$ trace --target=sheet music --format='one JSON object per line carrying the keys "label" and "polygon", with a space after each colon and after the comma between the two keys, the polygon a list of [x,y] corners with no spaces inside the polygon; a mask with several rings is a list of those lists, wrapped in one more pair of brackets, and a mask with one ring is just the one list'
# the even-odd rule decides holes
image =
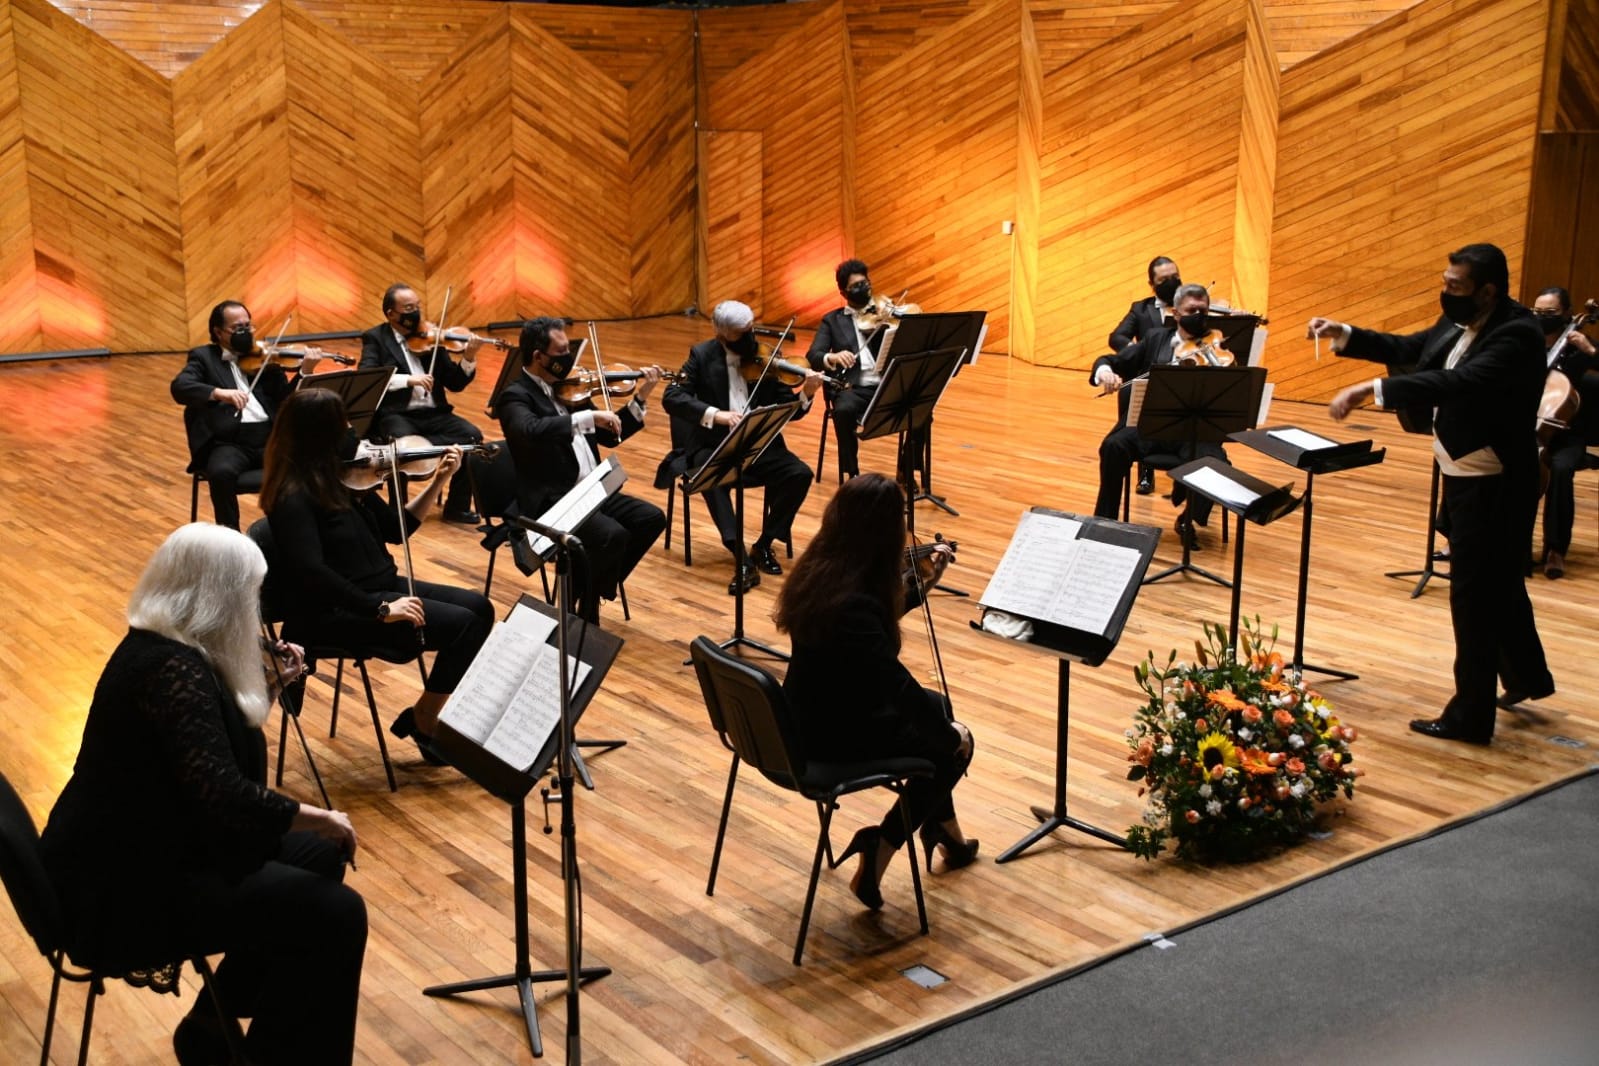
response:
{"label": "sheet music", "polygon": [[1336,442],[1295,427],[1287,427],[1268,431],[1268,436],[1278,439],[1304,451],[1314,451],[1339,446]]}
{"label": "sheet music", "polygon": [[504,621],[504,625],[541,643],[547,642],[556,629],[556,622],[554,618],[518,602]]}
{"label": "sheet music", "polygon": [[[568,533],[572,532],[598,508],[612,492],[616,491],[626,480],[626,475],[615,456],[611,456],[602,461],[587,475],[581,479],[559,500],[536,519],[539,523]],[[554,548],[554,544],[547,538],[529,531],[528,534],[533,550],[543,557]]]}
{"label": "sheet music", "polygon": [[1073,519],[1029,511],[1022,516],[1012,539],[979,601],[982,605],[1036,619],[1049,619],[1057,593],[1060,576],[1069,568],[1075,556],[1081,523]]}
{"label": "sheet music", "polygon": [[441,712],[440,721],[482,747],[500,722],[506,708],[523,684],[540,648],[550,646],[511,625],[496,624]]}
{"label": "sheet music", "polygon": [[1247,366],[1257,367],[1262,365],[1268,330],[1262,327],[1257,326],[1253,332]]}
{"label": "sheet music", "polygon": [[1247,507],[1260,498],[1259,494],[1227,477],[1212,467],[1202,467],[1183,477],[1189,488],[1223,504],[1243,508]]}
{"label": "sheet music", "polygon": [[[560,723],[560,700],[559,650],[548,644],[540,644],[522,682],[504,708],[504,715],[482,746],[507,764],[520,770],[530,767]],[[569,656],[572,690],[576,691],[590,671],[589,665]]]}
{"label": "sheet music", "polygon": [[1075,557],[1060,577],[1060,586],[1050,613],[1046,620],[1078,630],[1104,635],[1141,559],[1138,549],[1092,540],[1077,540]]}
{"label": "sheet music", "polygon": [[979,332],[975,348],[969,353],[970,357],[969,361],[973,366],[977,363],[986,342],[986,338],[988,330],[988,323],[985,321]]}

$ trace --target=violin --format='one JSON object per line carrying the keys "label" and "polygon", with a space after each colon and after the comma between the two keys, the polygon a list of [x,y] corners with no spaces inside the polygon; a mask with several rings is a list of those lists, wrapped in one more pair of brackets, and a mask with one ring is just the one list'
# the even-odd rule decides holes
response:
{"label": "violin", "polygon": [[874,333],[892,324],[905,314],[922,314],[922,308],[914,303],[897,303],[885,296],[876,296],[866,308],[856,313],[855,317],[858,328],[863,332]]}
{"label": "violin", "polygon": [[241,371],[247,375],[254,375],[265,365],[269,364],[278,366],[286,370],[298,370],[304,360],[309,357],[326,359],[345,366],[355,365],[354,358],[305,344],[291,344],[285,345],[256,342],[250,354],[239,357],[238,362]]}
{"label": "violin", "polygon": [[791,388],[800,386],[811,372],[810,366],[803,366],[785,361],[777,357],[779,347],[760,341],[756,355],[741,357],[740,373],[745,381],[754,384],[766,376],[770,366],[770,375],[782,384]]}
{"label": "violin", "polygon": [[905,562],[907,569],[914,573],[913,579],[918,587],[925,587],[933,584],[937,575],[936,557],[941,546],[947,546],[952,557],[950,563],[954,562],[953,556],[958,552],[958,542],[944,539],[941,533],[935,533],[931,541],[915,543],[905,549]]}
{"label": "violin", "polygon": [[406,345],[411,352],[420,355],[432,352],[436,347],[454,354],[463,353],[470,344],[475,342],[506,350],[513,346],[504,340],[475,334],[463,327],[450,327],[440,332],[433,323],[424,323],[420,330],[406,337]]}
{"label": "violin", "polygon": [[396,438],[392,447],[384,446],[376,451],[345,460],[342,480],[346,487],[357,492],[373,489],[382,484],[394,472],[418,479],[427,479],[436,473],[441,458],[453,447],[459,447],[462,456],[478,454],[493,460],[498,454],[499,445],[493,443],[450,445],[434,445],[424,437],[409,435]]}
{"label": "violin", "polygon": [[[566,377],[552,384],[552,392],[563,405],[568,406],[588,400],[598,392],[608,398],[630,397],[636,390],[638,382],[645,377],[644,371],[634,370],[623,364],[613,364],[599,372],[575,367]],[[673,383],[678,377],[679,373],[662,370],[659,374],[660,380]]]}
{"label": "violin", "polygon": [[1224,335],[1218,330],[1212,330],[1203,337],[1193,340],[1180,338],[1173,355],[1173,364],[1181,366],[1225,367],[1234,365],[1234,355],[1223,347]]}

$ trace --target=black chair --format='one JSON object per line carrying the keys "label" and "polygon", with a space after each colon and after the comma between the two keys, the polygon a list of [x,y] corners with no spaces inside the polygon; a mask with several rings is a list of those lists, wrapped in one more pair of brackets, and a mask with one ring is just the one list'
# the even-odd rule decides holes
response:
{"label": "black chair", "polygon": [[[823,478],[828,433],[834,431],[832,415],[834,403],[835,388],[832,384],[825,382],[821,390],[823,397],[822,421],[819,436],[818,456],[814,476],[815,483],[820,484]],[[840,461],[837,471],[839,484],[843,483],[846,478]]]}
{"label": "black chair", "polygon": [[[808,759],[792,722],[784,693],[775,678],[762,669],[725,651],[704,635],[691,643],[691,656],[713,728],[733,755],[707,885],[707,895],[713,895],[738,769],[742,760],[775,784],[815,802],[820,826],[793,958],[794,965],[800,964],[824,855],[831,867],[835,866],[829,836],[831,818],[842,796],[879,787],[901,795],[910,778],[933,776],[933,763],[917,758],[891,758],[859,763],[828,763]],[[906,819],[906,838],[921,934],[929,931],[912,827]]]}
{"label": "black chair", "polygon": [[[79,1047],[78,1066],[87,1063],[96,998],[105,993],[106,979],[121,979],[133,986],[177,995],[182,961],[136,970],[107,969],[66,956],[66,926],[56,893],[39,856],[39,839],[33,819],[4,775],[0,773],[0,876],[22,925],[51,966],[53,977],[42,1041],[40,1066],[48,1066],[62,979],[89,984]],[[223,1027],[234,1061],[242,1061],[240,1033],[236,1022],[222,1016]],[[188,958],[209,989],[214,978],[204,955]]]}
{"label": "black chair", "polygon": [[[480,543],[490,553],[483,592],[486,598],[490,595],[498,549],[510,545],[519,569],[530,576],[536,571],[541,580],[545,602],[553,605],[554,598],[546,567],[552,556],[534,552],[525,531],[511,520],[517,515],[517,478],[513,459],[508,449],[501,445],[492,459],[478,452],[468,457],[482,522],[478,529],[484,534]],[[631,618],[624,582],[618,581],[618,593],[625,621]]]}
{"label": "black chair", "polygon": [[[307,661],[330,659],[337,662],[334,680],[329,736],[335,737],[345,660],[354,661],[361,678],[390,791],[397,791],[397,782],[387,749],[385,736],[366,664],[371,655],[363,649],[333,644],[308,644],[305,649]],[[268,519],[262,518],[251,525],[247,533],[261,550],[267,562],[268,572],[262,588],[261,605],[263,618],[271,627],[281,623],[285,617],[280,594],[273,584],[273,574],[277,567],[277,554]],[[286,721],[281,729],[275,783],[282,786],[284,744],[287,726]],[[384,659],[401,663],[417,660],[425,685],[427,672],[421,663],[421,649],[414,654],[400,659]],[[296,729],[300,725],[296,714]]]}
{"label": "black chair", "polygon": [[[191,506],[190,523],[198,521],[198,505],[200,485],[207,480],[204,471],[194,468],[192,464],[189,469],[192,478],[191,495]],[[262,484],[263,470],[250,470],[240,476],[238,487],[240,494],[258,493]]]}

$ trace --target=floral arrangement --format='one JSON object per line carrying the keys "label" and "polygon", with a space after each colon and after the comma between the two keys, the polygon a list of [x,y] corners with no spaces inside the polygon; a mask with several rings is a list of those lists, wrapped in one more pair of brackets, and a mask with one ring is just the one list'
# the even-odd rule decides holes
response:
{"label": "floral arrangement", "polygon": [[1226,625],[1204,625],[1205,643],[1196,641],[1197,663],[1178,662],[1174,650],[1163,669],[1157,668],[1153,652],[1133,669],[1147,700],[1126,733],[1130,750],[1128,780],[1141,782],[1140,794],[1149,797],[1142,824],[1129,828],[1125,843],[1136,855],[1153,860],[1170,837],[1180,858],[1244,860],[1295,841],[1312,825],[1319,806],[1341,792],[1350,799],[1362,770],[1351,764],[1350,744],[1357,738],[1356,728],[1340,723],[1328,702],[1306,686],[1273,649],[1278,631],[1262,640],[1257,621],[1243,626],[1241,660],[1233,652]]}

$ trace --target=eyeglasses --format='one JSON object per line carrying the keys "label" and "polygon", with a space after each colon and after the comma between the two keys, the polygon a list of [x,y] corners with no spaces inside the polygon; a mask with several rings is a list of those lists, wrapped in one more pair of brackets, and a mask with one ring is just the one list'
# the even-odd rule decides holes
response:
{"label": "eyeglasses", "polygon": [[228,336],[232,336],[242,332],[250,331],[254,328],[251,323],[247,322],[223,329]]}

